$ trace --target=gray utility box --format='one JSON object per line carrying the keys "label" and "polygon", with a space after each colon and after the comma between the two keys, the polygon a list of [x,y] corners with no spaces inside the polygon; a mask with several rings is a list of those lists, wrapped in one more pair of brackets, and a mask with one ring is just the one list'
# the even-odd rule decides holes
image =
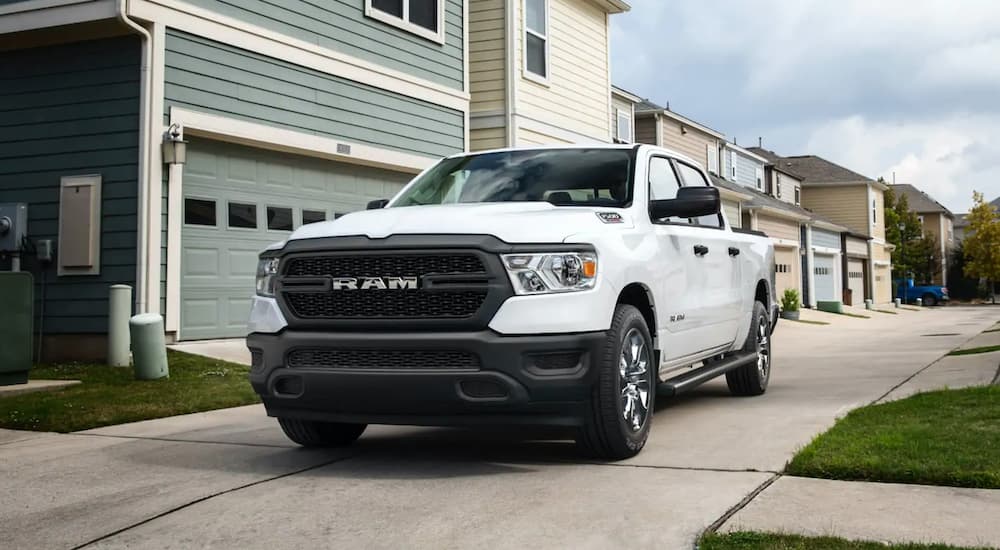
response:
{"label": "gray utility box", "polygon": [[27,222],[27,205],[23,203],[0,203],[0,252],[9,252],[20,251],[23,239],[26,234]]}
{"label": "gray utility box", "polygon": [[32,365],[33,297],[33,278],[29,272],[0,272],[0,385],[24,384],[28,382],[28,372]]}

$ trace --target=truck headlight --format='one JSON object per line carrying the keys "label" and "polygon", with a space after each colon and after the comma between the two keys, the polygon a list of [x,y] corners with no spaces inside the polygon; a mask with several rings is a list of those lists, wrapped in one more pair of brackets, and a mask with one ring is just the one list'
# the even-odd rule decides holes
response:
{"label": "truck headlight", "polygon": [[273,297],[275,294],[275,286],[277,277],[279,262],[279,258],[261,258],[258,263],[256,274],[256,295],[264,297]]}
{"label": "truck headlight", "polygon": [[516,293],[522,295],[569,292],[591,289],[596,284],[597,270],[597,256],[593,253],[571,253],[532,253],[503,255],[502,259]]}

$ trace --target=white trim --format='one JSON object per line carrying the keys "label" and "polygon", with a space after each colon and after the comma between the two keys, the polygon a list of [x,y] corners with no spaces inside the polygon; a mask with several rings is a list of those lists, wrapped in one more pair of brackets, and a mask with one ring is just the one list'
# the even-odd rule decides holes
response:
{"label": "white trim", "polygon": [[[534,30],[529,29],[526,18],[526,2],[530,0],[521,0],[521,15],[520,22],[522,26],[521,40],[522,46],[522,77],[543,86],[549,87],[552,71],[550,45],[551,31],[550,8],[551,0],[540,0],[544,2],[545,20],[545,25],[544,34]],[[544,41],[545,71],[545,75],[539,75],[529,70],[527,62],[527,48],[528,42],[527,38],[529,33]]]}
{"label": "white trim", "polygon": [[[624,110],[619,108],[614,108],[615,116],[615,122],[614,133],[616,136],[617,141],[625,143],[635,143],[634,119],[630,116],[630,112]],[[629,138],[624,140],[621,135],[621,118],[624,117],[628,120]]]}
{"label": "white trim", "polygon": [[151,25],[151,67],[150,109],[155,115],[151,115],[147,146],[150,154],[149,178],[147,198],[147,224],[148,238],[145,242],[148,249],[146,256],[147,264],[146,268],[147,278],[145,303],[147,312],[160,313],[161,248],[163,176],[162,149],[160,145],[165,131],[162,122],[162,106],[164,102],[165,46],[166,29],[164,23],[156,22]]}
{"label": "white trim", "polygon": [[[180,307],[181,303],[180,292],[182,251],[183,203],[182,189],[183,185],[183,165],[170,165],[168,176],[168,223],[167,272],[166,293],[165,332],[177,332],[177,339],[180,339]],[[216,222],[218,225],[218,207]]]}
{"label": "white trim", "polygon": [[22,2],[18,2],[0,7],[0,34],[37,29],[112,18],[116,16],[116,7],[115,0],[29,0]]}
{"label": "white trim", "polygon": [[771,163],[767,159],[744,148],[736,144],[727,141],[724,142],[724,146],[729,149],[734,150],[742,154],[760,162],[760,163],[767,164]]}
{"label": "white trim", "polygon": [[[611,113],[617,111],[614,106],[613,91],[613,86],[611,78],[611,39],[610,14],[605,13],[605,44],[606,62],[605,81],[608,92],[607,95],[607,104],[608,112],[606,113],[605,120],[609,120]],[[631,103],[629,111],[630,121],[629,123],[631,130],[632,137],[629,142],[635,142],[634,119],[632,112],[635,103]],[[608,127],[608,142],[614,142],[614,135],[618,133],[617,124],[617,112],[616,115],[615,128]]]}
{"label": "white trim", "polygon": [[505,93],[506,147],[514,146],[516,142],[516,131],[514,120],[516,113],[517,87],[519,80],[516,76],[516,56],[517,52],[516,45],[518,9],[520,3],[516,0],[506,0],[505,12]]}
{"label": "white trim", "polygon": [[[367,145],[244,121],[177,107],[170,107],[170,124],[180,124],[185,133],[265,149],[317,157],[355,164],[370,166],[411,173],[417,173],[436,162],[437,158],[418,155]],[[338,153],[338,146],[350,146],[350,154]]]}
{"label": "white trim", "polygon": [[[643,99],[619,87],[611,85],[612,95],[617,95],[622,99],[633,104],[641,103],[642,100]],[[610,30],[609,33],[610,36]]]}
{"label": "white trim", "polygon": [[409,16],[410,0],[402,0],[403,18],[398,17],[373,7],[372,0],[365,0],[364,12],[365,16],[398,28],[407,32],[442,45],[445,43],[445,0],[438,0],[437,32],[432,31],[410,21]]}
{"label": "white trim", "polygon": [[519,128],[547,135],[570,143],[579,144],[584,144],[607,143],[607,141],[597,137],[590,136],[555,126],[546,122],[522,115],[515,115],[515,125]]}
{"label": "white trim", "polygon": [[792,248],[796,249],[800,248],[800,243],[797,241],[772,237],[770,239],[774,245],[787,248]]}
{"label": "white trim", "polygon": [[469,111],[469,93],[363,60],[345,54],[196,7],[179,0],[134,0],[129,1],[129,14],[143,19],[166,22],[170,27],[292,63],[455,110]]}
{"label": "white trim", "polygon": [[663,132],[662,123],[660,119],[660,113],[656,113],[654,116],[654,120],[655,128],[654,126],[656,146],[659,147],[663,147]]}
{"label": "white trim", "polygon": [[842,251],[837,248],[833,248],[813,245],[812,250],[817,253],[828,255],[833,255],[838,254]]}
{"label": "white trim", "polygon": [[805,238],[806,270],[806,282],[810,308],[815,308],[817,304],[815,276],[815,251],[819,248],[813,245],[813,238],[812,227],[807,225],[805,232]]}
{"label": "white trim", "polygon": [[[463,0],[463,17],[462,21],[463,35],[463,91],[470,96],[471,102],[470,79],[470,56],[469,5],[472,0]],[[463,151],[469,152],[471,146],[470,107],[465,109],[464,118],[464,144]],[[439,0],[443,6],[446,0]]]}

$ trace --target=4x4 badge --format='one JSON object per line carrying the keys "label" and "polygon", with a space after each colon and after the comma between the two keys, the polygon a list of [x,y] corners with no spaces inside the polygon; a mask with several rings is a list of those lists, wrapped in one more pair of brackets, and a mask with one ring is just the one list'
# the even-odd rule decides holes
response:
{"label": "4x4 badge", "polygon": [[611,224],[616,224],[623,223],[623,217],[619,214],[615,212],[597,212],[596,214],[604,223]]}

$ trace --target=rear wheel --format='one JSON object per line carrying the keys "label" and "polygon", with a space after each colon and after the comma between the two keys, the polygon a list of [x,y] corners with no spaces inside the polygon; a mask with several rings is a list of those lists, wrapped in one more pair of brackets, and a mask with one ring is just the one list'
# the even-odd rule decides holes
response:
{"label": "rear wheel", "polygon": [[323,422],[290,418],[278,418],[278,422],[286,436],[294,442],[305,447],[337,447],[349,445],[358,439],[368,426],[364,424],[355,424]]}
{"label": "rear wheel", "polygon": [[726,373],[727,384],[732,394],[739,396],[751,396],[763,394],[768,386],[771,367],[770,325],[766,309],[761,302],[755,302],[750,330],[744,345],[740,353],[757,352],[757,360]]}
{"label": "rear wheel", "polygon": [[937,297],[930,293],[927,293],[922,296],[922,302],[924,306],[935,306],[937,303]]}
{"label": "rear wheel", "polygon": [[601,357],[597,358],[598,380],[592,394],[587,415],[577,443],[589,454],[602,459],[619,460],[634,456],[640,452],[648,438],[655,397],[654,379],[656,368],[650,334],[644,318],[638,309],[630,305],[619,305],[616,309],[611,328],[608,332]]}

